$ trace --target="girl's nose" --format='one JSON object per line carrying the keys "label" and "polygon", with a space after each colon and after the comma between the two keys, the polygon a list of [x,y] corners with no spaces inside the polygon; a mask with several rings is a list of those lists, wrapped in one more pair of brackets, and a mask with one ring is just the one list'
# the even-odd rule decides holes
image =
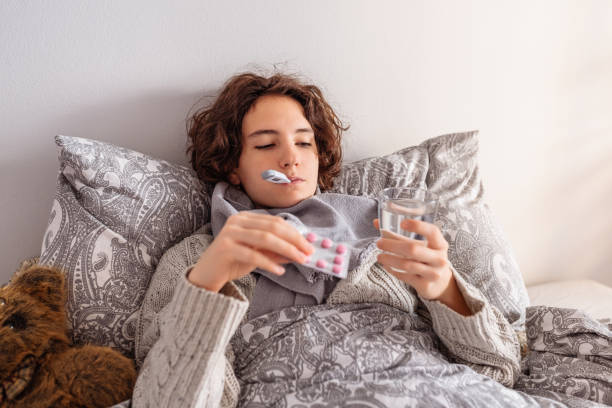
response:
{"label": "girl's nose", "polygon": [[283,150],[281,158],[281,167],[284,168],[291,167],[299,164],[298,156],[296,153],[295,149],[291,147],[288,148]]}

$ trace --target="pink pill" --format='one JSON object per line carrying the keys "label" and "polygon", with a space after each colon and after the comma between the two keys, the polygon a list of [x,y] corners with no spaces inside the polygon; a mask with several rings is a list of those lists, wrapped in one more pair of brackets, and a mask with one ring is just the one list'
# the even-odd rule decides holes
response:
{"label": "pink pill", "polygon": [[325,268],[327,264],[324,260],[320,259],[316,262],[316,266],[320,268]]}
{"label": "pink pill", "polygon": [[321,247],[326,248],[330,248],[332,245],[332,241],[330,239],[326,238],[321,242]]}
{"label": "pink pill", "polygon": [[310,243],[314,242],[317,238],[317,236],[313,233],[308,233],[306,236],[307,241],[311,242]]}
{"label": "pink pill", "polygon": [[309,263],[311,259],[312,258],[308,257],[305,259],[305,263]]}
{"label": "pink pill", "polygon": [[332,267],[332,269],[334,273],[339,274],[341,271],[342,270],[340,266],[336,265]]}
{"label": "pink pill", "polygon": [[339,265],[341,265],[343,261],[343,257],[339,256],[335,256],[334,260],[334,264]]}
{"label": "pink pill", "polygon": [[346,252],[346,248],[343,244],[339,244],[336,249],[336,253],[340,254],[344,254]]}

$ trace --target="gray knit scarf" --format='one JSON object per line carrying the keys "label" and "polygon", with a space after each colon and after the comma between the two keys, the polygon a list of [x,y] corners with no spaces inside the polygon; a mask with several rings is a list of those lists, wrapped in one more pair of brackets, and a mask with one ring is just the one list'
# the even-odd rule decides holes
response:
{"label": "gray knit scarf", "polygon": [[[217,236],[229,216],[243,211],[280,216],[302,233],[307,231],[346,244],[349,249],[349,272],[358,266],[366,254],[370,252],[379,236],[379,231],[373,227],[372,220],[377,217],[377,199],[333,193],[321,193],[318,187],[315,195],[289,208],[257,208],[245,192],[225,182],[218,182],[215,186],[211,201],[211,220],[213,236]],[[266,313],[295,305],[304,305],[321,304],[331,292],[339,279],[330,275],[322,273],[315,269],[296,263],[284,264],[286,272],[281,277],[259,268],[253,271],[257,279],[249,310],[249,318],[254,318]]]}

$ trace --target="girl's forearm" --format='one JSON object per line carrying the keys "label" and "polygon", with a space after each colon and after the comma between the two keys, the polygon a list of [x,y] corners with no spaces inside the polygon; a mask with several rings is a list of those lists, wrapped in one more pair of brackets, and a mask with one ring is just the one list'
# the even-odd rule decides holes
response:
{"label": "girl's forearm", "polygon": [[451,278],[448,285],[446,289],[439,298],[435,299],[446,305],[454,311],[464,316],[470,316],[474,314],[470,309],[465,301],[465,300],[457,285],[455,278],[451,274]]}
{"label": "girl's forearm", "polygon": [[187,275],[187,280],[194,285],[212,292],[218,292],[227,283],[217,278],[216,276],[213,280],[210,275],[198,270],[200,268],[202,268],[201,262],[200,261],[191,269]]}

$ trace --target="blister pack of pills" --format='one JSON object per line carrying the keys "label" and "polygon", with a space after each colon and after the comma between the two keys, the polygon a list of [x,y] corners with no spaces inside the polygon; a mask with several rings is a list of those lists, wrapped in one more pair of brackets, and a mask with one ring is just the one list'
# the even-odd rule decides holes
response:
{"label": "blister pack of pills", "polygon": [[349,262],[351,248],[347,245],[340,243],[333,242],[331,239],[319,236],[311,232],[302,233],[307,240],[312,244],[315,250],[303,265],[313,268],[327,274],[343,279],[347,277]]}

